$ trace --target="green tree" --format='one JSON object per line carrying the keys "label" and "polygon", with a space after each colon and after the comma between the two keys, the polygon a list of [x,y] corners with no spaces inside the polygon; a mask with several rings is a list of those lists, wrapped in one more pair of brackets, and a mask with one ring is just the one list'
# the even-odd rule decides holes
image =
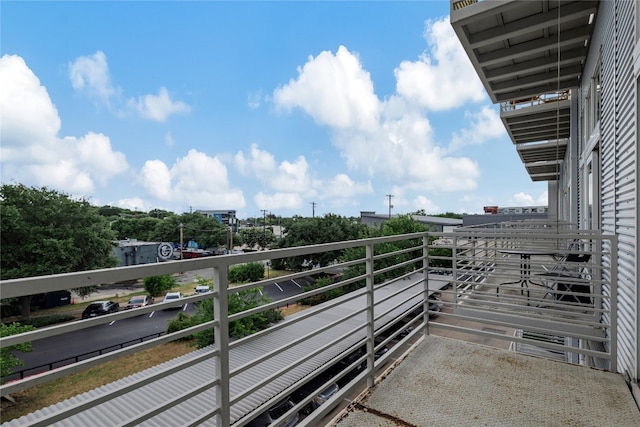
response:
{"label": "green tree", "polygon": [[272,246],[276,239],[271,226],[261,226],[257,227],[244,228],[239,231],[240,240],[250,248],[257,246],[261,248],[266,248]]}
{"label": "green tree", "polygon": [[207,217],[199,213],[185,213],[181,215],[173,215],[160,220],[157,224],[154,235],[158,237],[163,241],[180,243],[180,230],[182,227],[182,240],[185,244],[190,240],[194,240],[202,247],[213,247],[226,245],[229,237],[229,227],[220,223],[217,219],[213,218]]}
{"label": "green tree", "polygon": [[229,269],[229,282],[234,283],[248,283],[260,280],[264,277],[265,265],[260,262],[253,262],[231,266]]}
{"label": "green tree", "polygon": [[[27,342],[19,344],[0,348],[0,378],[3,378],[12,373],[12,368],[23,365],[23,362],[15,356],[12,352],[18,351],[23,352],[29,352],[32,350],[31,343]],[[0,324],[0,337],[5,337],[30,331],[36,329],[32,326],[28,325],[24,325],[14,322],[10,324]]]}
{"label": "green tree", "polygon": [[[114,236],[105,217],[99,215],[97,208],[84,199],[76,200],[65,194],[45,188],[27,187],[21,184],[13,185],[3,184],[0,188],[0,241],[2,249],[0,260],[0,276],[2,280],[112,267],[116,265],[117,261],[112,252]],[[20,297],[21,310],[23,319],[30,319],[30,304],[31,296]]]}
{"label": "green tree", "polygon": [[158,226],[163,220],[158,218],[151,217],[131,218],[124,217],[111,221],[111,228],[115,233],[118,240],[131,239],[136,239],[142,241],[163,241],[162,236],[158,235],[156,230]]}
{"label": "green tree", "polygon": [[[374,262],[374,270],[379,270],[398,265],[415,258],[422,254],[421,238],[375,244],[374,251],[375,255],[390,253],[413,247],[418,247],[414,252],[407,252],[379,259]],[[380,228],[372,227],[367,230],[368,237],[377,237],[407,234],[427,231],[427,227],[420,222],[412,220],[411,215],[402,215],[384,222]],[[340,296],[365,286],[364,279],[350,284],[306,299],[306,303],[315,304]],[[375,283],[381,283],[386,280],[422,267],[421,261],[398,267],[375,276]],[[365,258],[365,247],[358,247],[344,250],[339,261],[347,261]],[[363,262],[348,268],[342,273],[342,280],[344,280],[363,275],[366,271]],[[335,282],[331,277],[318,281],[312,286],[304,290],[306,291],[326,286]]]}
{"label": "green tree", "polygon": [[[278,247],[283,248],[335,242],[358,239],[366,236],[367,232],[366,226],[352,221],[350,219],[332,214],[328,214],[322,217],[304,218],[299,217],[288,223],[284,236],[279,242]],[[316,254],[310,259],[301,256],[278,260],[273,260],[274,268],[280,269],[284,268],[298,271],[303,269],[305,265],[316,265],[325,266],[337,259],[343,253],[340,251],[330,251]]]}
{"label": "green tree", "polygon": [[177,286],[177,281],[175,277],[170,275],[163,275],[159,276],[153,276],[144,278],[143,281],[144,288],[147,293],[153,297],[157,297],[162,295],[171,289]]}
{"label": "green tree", "polygon": [[[229,327],[229,337],[240,338],[262,330],[283,319],[282,313],[278,310],[271,309],[230,322]],[[228,311],[230,315],[251,309],[269,303],[271,299],[261,294],[259,288],[252,289],[229,294],[228,301]],[[168,324],[168,332],[173,332],[210,321],[214,319],[214,308],[212,299],[207,299],[198,303],[196,313],[192,316],[180,315]],[[199,348],[212,344],[214,340],[214,330],[212,328],[195,334],[196,344]],[[211,282],[198,276],[197,281],[198,285],[210,286]]]}

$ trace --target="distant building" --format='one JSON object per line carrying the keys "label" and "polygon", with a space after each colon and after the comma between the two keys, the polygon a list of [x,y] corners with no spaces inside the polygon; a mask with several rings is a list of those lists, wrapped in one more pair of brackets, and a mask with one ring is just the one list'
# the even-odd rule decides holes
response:
{"label": "distant building", "polygon": [[116,241],[117,246],[113,248],[113,254],[118,260],[118,267],[134,265],[147,264],[161,262],[173,259],[173,255],[174,249],[172,243],[162,242],[143,242],[132,239]]}
{"label": "distant building", "polygon": [[548,213],[548,206],[526,206],[510,207],[488,206],[484,206],[484,214],[519,214],[542,213]]}
{"label": "distant building", "polygon": [[236,210],[196,210],[196,213],[199,213],[207,217],[214,218],[218,220],[222,224],[233,227],[233,231],[237,232]]}
{"label": "distant building", "polygon": [[[463,222],[461,219],[449,218],[434,216],[411,215],[412,219],[431,227],[435,232],[447,232],[451,231],[455,228],[462,226]],[[360,218],[360,222],[369,226],[379,226],[389,219],[389,214],[376,214],[375,211],[361,211]],[[395,214],[390,216],[396,219],[399,215]]]}

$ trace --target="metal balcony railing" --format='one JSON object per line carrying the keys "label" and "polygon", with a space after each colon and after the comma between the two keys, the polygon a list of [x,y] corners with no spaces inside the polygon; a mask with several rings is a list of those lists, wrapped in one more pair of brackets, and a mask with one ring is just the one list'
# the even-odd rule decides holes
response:
{"label": "metal balcony railing", "polygon": [[[102,425],[98,413],[110,413],[105,425],[245,425],[283,399],[298,394],[307,381],[321,382],[320,390],[338,381],[341,390],[300,421],[304,425],[314,425],[364,382],[372,387],[377,372],[403,351],[402,345],[438,329],[495,337],[511,342],[513,351],[535,351],[570,362],[604,367],[615,372],[616,324],[616,271],[610,255],[616,253],[616,238],[594,232],[557,227],[526,224],[499,228],[467,228],[448,233],[418,233],[260,252],[4,281],[0,282],[2,298],[134,280],[150,276],[209,269],[213,276],[213,292],[187,297],[182,304],[213,298],[215,316],[212,321],[1,386],[3,396],[211,328],[215,336],[215,344],[105,387],[6,423],[10,425]],[[336,277],[336,282],[323,288],[314,289],[231,316],[226,309],[229,294],[311,275]],[[336,261],[332,265],[239,286],[228,286],[228,269],[233,265],[295,257],[313,260],[314,254],[336,252]],[[339,297],[297,313],[259,333],[237,340],[229,340],[229,322],[322,293],[347,289],[355,289]],[[155,311],[164,306],[157,304],[135,310],[45,328],[0,339],[2,347],[54,336]],[[590,255],[577,277],[559,279],[544,273],[566,267],[562,257],[569,251]],[[297,400],[278,420],[294,417],[316,397],[312,394]],[[540,249],[540,255],[531,255],[526,264],[511,249]],[[472,320],[478,327],[460,327],[446,321],[451,318]],[[514,330],[513,334],[496,334],[495,328]],[[441,296],[441,302],[429,301],[433,293]],[[529,281],[525,287],[520,281],[526,275]],[[135,413],[124,409],[135,406]]]}

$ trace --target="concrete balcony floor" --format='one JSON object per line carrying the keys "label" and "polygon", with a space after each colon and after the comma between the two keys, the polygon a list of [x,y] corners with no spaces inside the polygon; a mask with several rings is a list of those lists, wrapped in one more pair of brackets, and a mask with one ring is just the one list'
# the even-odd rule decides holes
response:
{"label": "concrete balcony floor", "polygon": [[632,394],[622,375],[586,367],[520,354],[503,349],[441,336],[429,335],[415,344],[402,360],[394,365],[370,391],[364,393],[328,425],[340,427],[363,426],[536,426],[625,427],[640,426],[640,412]]}

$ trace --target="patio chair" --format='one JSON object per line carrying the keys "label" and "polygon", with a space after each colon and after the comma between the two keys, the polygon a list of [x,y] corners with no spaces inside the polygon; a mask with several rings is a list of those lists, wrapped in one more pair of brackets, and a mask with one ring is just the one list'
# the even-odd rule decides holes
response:
{"label": "patio chair", "polygon": [[568,253],[565,257],[550,270],[543,266],[546,271],[537,275],[545,288],[545,293],[541,301],[551,296],[553,300],[572,304],[587,305],[592,305],[591,292],[591,276],[587,264],[591,258],[591,254],[583,253]]}

